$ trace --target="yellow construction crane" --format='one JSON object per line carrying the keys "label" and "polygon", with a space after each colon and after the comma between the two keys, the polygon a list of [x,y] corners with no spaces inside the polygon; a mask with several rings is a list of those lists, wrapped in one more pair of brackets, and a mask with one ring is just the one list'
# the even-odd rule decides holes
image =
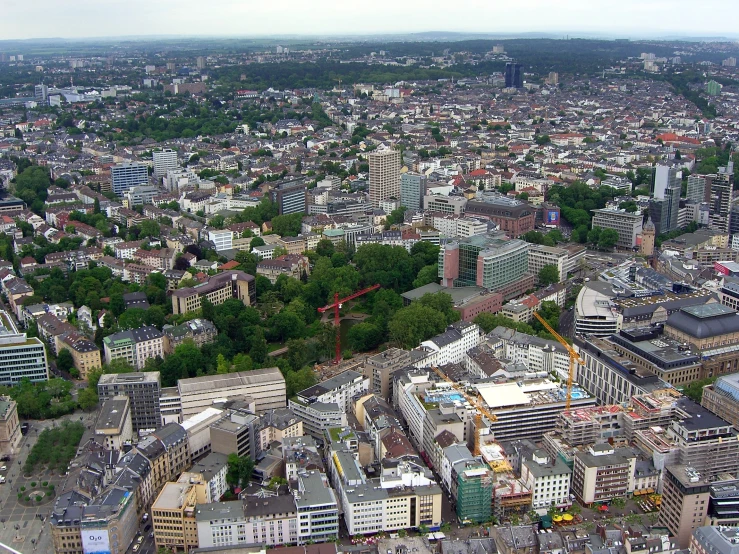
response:
{"label": "yellow construction crane", "polygon": [[584,361],[569,343],[551,327],[547,321],[537,312],[534,312],[534,315],[550,334],[554,336],[556,340],[562,344],[568,352],[569,356],[569,367],[567,385],[566,410],[570,410],[571,404],[572,390],[574,375],[575,363],[584,364]]}
{"label": "yellow construction crane", "polygon": [[480,455],[480,433],[482,429],[482,414],[492,422],[497,421],[497,417],[484,407],[480,401],[467,393],[462,386],[452,380],[437,367],[432,365],[432,370],[440,377],[447,382],[464,397],[471,404],[475,407],[477,411],[474,417],[475,422],[474,455]]}

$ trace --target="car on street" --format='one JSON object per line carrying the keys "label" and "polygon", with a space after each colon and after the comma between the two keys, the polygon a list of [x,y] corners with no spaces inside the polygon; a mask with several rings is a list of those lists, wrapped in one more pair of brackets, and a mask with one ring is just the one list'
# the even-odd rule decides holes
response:
{"label": "car on street", "polygon": [[4,466],[0,466],[0,471],[7,471],[7,466],[3,465]]}
{"label": "car on street", "polygon": [[138,544],[134,544],[133,548],[133,552],[137,552],[140,548],[140,544],[136,543]]}

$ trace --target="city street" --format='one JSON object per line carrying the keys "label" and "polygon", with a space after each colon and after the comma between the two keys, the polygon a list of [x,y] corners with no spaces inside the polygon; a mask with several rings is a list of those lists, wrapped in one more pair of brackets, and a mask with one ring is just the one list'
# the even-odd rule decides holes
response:
{"label": "city street", "polygon": [[54,504],[53,499],[38,506],[23,506],[16,497],[21,486],[25,486],[28,492],[32,491],[31,482],[39,484],[44,481],[53,482],[57,495],[65,489],[65,476],[50,475],[42,471],[27,479],[21,475],[21,469],[28,453],[35,443],[39,435],[44,429],[58,425],[64,420],[73,421],[82,421],[87,428],[93,424],[97,413],[87,414],[76,412],[55,420],[31,421],[29,431],[22,439],[16,454],[5,464],[9,471],[0,473],[5,474],[7,481],[0,485],[0,542],[24,553],[41,552],[52,552],[51,536],[48,524],[48,517]]}

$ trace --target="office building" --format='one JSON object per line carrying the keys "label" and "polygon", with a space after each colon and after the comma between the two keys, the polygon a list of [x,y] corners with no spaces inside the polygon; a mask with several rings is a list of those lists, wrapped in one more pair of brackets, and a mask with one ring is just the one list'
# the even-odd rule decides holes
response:
{"label": "office building", "polygon": [[447,243],[439,253],[438,275],[442,280],[441,284],[448,288],[464,286],[477,286],[492,291],[501,293],[506,300],[522,295],[525,290],[533,287],[534,276],[529,273],[528,256],[528,243],[517,239],[506,240],[501,233],[475,236]]}
{"label": "office building", "polygon": [[151,358],[164,358],[164,348],[163,334],[153,326],[145,326],[137,329],[122,331],[105,337],[103,341],[106,363],[110,363],[115,359],[122,359],[138,370],[143,370],[147,360]]}
{"label": "office building", "polygon": [[667,528],[674,537],[679,548],[688,548],[693,532],[700,527],[704,526],[710,500],[710,480],[692,468],[684,465],[672,464],[666,466],[664,475],[661,508],[659,514],[659,525]]}
{"label": "office building", "polygon": [[154,176],[160,184],[161,183],[161,179],[167,176],[168,171],[174,171],[178,169],[178,157],[176,151],[168,149],[154,151],[152,154],[154,170]]}
{"label": "office building", "polygon": [[711,179],[709,207],[710,211],[709,219],[711,228],[724,233],[728,233],[730,213],[733,197],[734,173],[733,162],[729,161],[726,167],[719,167],[719,173],[710,177]]}
{"label": "office building", "polygon": [[140,163],[131,163],[125,162],[111,167],[111,181],[112,191],[118,196],[122,196],[125,191],[134,187],[139,186],[147,185],[149,181],[148,165]]}
{"label": "office building", "polygon": [[102,441],[103,446],[107,449],[121,451],[125,444],[130,444],[133,438],[133,430],[130,407],[130,402],[127,396],[123,395],[119,395],[102,402],[95,426],[95,434],[98,439]]}
{"label": "office building", "polygon": [[423,209],[427,212],[435,214],[444,215],[460,216],[464,213],[468,200],[462,196],[448,196],[436,194],[428,194],[423,197]]}
{"label": "office building", "polygon": [[552,265],[556,267],[559,277],[559,282],[564,282],[567,277],[567,271],[568,251],[564,249],[542,245],[532,244],[529,248],[528,258],[529,268],[529,272],[538,277],[539,272],[547,265]]}
{"label": "office building", "polygon": [[240,300],[247,306],[254,305],[256,301],[256,290],[254,277],[238,270],[232,270],[223,272],[211,277],[206,281],[193,287],[187,287],[173,291],[172,298],[173,314],[177,315],[201,309],[202,298],[206,298],[215,306],[219,305],[231,298],[236,298]]}
{"label": "office building", "polygon": [[165,484],[163,488],[152,505],[151,514],[155,545],[157,549],[168,549],[173,552],[182,551],[187,552],[192,549],[198,547],[198,528],[195,513],[198,503],[205,501],[204,494],[205,488],[202,483],[192,483],[170,482]]}
{"label": "office building", "polygon": [[521,64],[509,62],[505,67],[505,88],[523,88],[523,70]]}
{"label": "office building", "polygon": [[735,427],[739,429],[739,373],[733,373],[733,374],[721,376],[714,383],[704,387],[701,401],[701,405]]}
{"label": "office building", "polygon": [[641,212],[632,213],[617,209],[606,208],[593,210],[592,227],[598,227],[602,229],[612,229],[616,231],[619,237],[616,246],[620,248],[631,249],[637,245],[637,237],[642,234],[642,227],[643,217]]}
{"label": "office building", "polygon": [[286,404],[286,390],[285,379],[277,367],[254,370],[205,376],[178,380],[177,388],[180,401],[182,418],[187,418],[201,412],[216,402],[232,399],[250,399],[254,406],[254,412],[259,413],[273,409],[284,408]]}
{"label": "office building", "polygon": [[43,381],[48,380],[48,366],[46,352],[43,341],[36,337],[27,337],[26,333],[19,332],[11,316],[6,311],[0,311],[0,383],[7,385],[13,385],[25,378],[34,381]]}
{"label": "office building", "polygon": [[660,389],[670,388],[669,384],[617,352],[613,344],[595,336],[584,338],[576,336],[574,342],[585,363],[577,365],[576,381],[602,404],[617,404],[628,402],[631,397],[642,394],[647,394]]}
{"label": "office building", "polygon": [[708,182],[708,178],[704,175],[696,174],[692,174],[688,176],[687,183],[686,200],[699,203],[707,202],[706,192],[710,190],[710,185]]}
{"label": "office building", "polygon": [[310,541],[316,543],[333,541],[339,538],[339,515],[337,498],[334,491],[328,484],[326,475],[316,470],[306,471],[302,470],[298,475],[298,485],[294,491],[298,522],[298,541],[300,545]]}
{"label": "office building", "polygon": [[289,181],[283,182],[276,185],[269,191],[270,198],[277,206],[279,215],[284,215],[296,213],[307,213],[307,186],[305,180],[301,179],[295,179]]}
{"label": "office building", "polygon": [[681,192],[681,184],[682,174],[679,170],[658,164],[655,170],[653,189],[653,197],[650,201],[650,216],[655,226],[657,234],[665,234],[677,228],[678,224],[679,203]]}
{"label": "office building", "polygon": [[535,229],[536,209],[529,204],[520,200],[503,196],[496,192],[485,192],[478,195],[466,203],[465,214],[472,217],[483,217],[497,224],[501,231],[514,238]]}
{"label": "office building", "polygon": [[198,56],[196,59],[196,68],[200,70],[204,69],[206,66],[206,58],[203,56]]}
{"label": "office building", "polygon": [[378,207],[381,200],[392,198],[400,199],[401,194],[400,185],[400,152],[391,149],[373,151],[368,155],[369,167],[369,198],[373,207]]}
{"label": "office building", "polygon": [[221,417],[218,421],[211,425],[210,431],[212,452],[227,455],[235,453],[240,457],[249,457],[255,461],[262,450],[258,445],[257,434],[257,428],[259,424],[259,417],[244,410],[236,409]]}
{"label": "office building", "polygon": [[159,372],[136,372],[134,373],[108,374],[102,375],[98,383],[98,395],[101,401],[121,395],[127,396],[130,403],[131,419],[134,432],[155,429],[161,427],[160,405],[159,401],[161,388]]}
{"label": "office building", "polygon": [[412,211],[417,211],[423,209],[423,200],[426,190],[426,184],[427,180],[426,176],[418,173],[410,172],[406,172],[401,175],[400,190],[400,199],[401,205]]}
{"label": "office building", "polygon": [[48,87],[43,84],[39,84],[34,87],[34,97],[36,102],[40,105],[46,104],[48,99]]}

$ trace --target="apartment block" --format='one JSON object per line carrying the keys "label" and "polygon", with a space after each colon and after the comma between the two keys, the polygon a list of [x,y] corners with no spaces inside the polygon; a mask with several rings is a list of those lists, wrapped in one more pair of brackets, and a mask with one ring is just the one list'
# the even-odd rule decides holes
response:
{"label": "apartment block", "polygon": [[373,207],[379,206],[379,201],[391,198],[401,199],[400,152],[392,149],[386,149],[384,150],[375,150],[368,155],[369,167],[369,198]]}
{"label": "apartment block", "polygon": [[526,485],[532,492],[532,509],[548,509],[553,505],[561,509],[567,509],[572,503],[570,499],[570,491],[572,471],[559,457],[551,458],[544,450],[536,450],[531,459],[522,461],[521,478]]}
{"label": "apartment block", "polygon": [[111,167],[111,177],[112,191],[118,196],[122,196],[125,191],[134,187],[148,184],[149,178],[148,165],[140,163],[122,163]]}
{"label": "apartment block", "polygon": [[179,165],[178,162],[177,152],[171,149],[166,149],[162,150],[157,150],[152,152],[154,172],[155,177],[160,180],[165,177],[166,177],[169,171],[176,171]]}
{"label": "apartment block", "polygon": [[629,489],[629,484],[633,477],[636,458],[634,454],[621,449],[617,452],[610,444],[598,444],[590,447],[588,451],[575,454],[572,479],[572,491],[580,503],[588,505],[598,502],[604,502],[619,497],[625,497]]}
{"label": "apartment block", "polygon": [[136,329],[124,331],[107,336],[103,340],[106,364],[115,359],[123,359],[136,369],[140,370],[144,368],[146,361],[151,358],[164,357],[164,347],[163,334],[153,326],[146,326]]}
{"label": "apartment block", "polygon": [[199,548],[223,547],[258,544],[274,547],[279,545],[294,544],[298,543],[298,529],[297,510],[294,497],[290,494],[260,498],[255,496],[246,496],[243,501],[232,501],[197,505],[195,513]]}
{"label": "apartment block", "polygon": [[369,379],[356,371],[350,370],[299,392],[294,399],[289,400],[289,407],[297,417],[303,421],[303,425],[306,432],[317,438],[323,438],[324,431],[332,427],[346,426],[346,414],[350,411],[353,398],[366,394],[369,389]]}
{"label": "apartment block", "polygon": [[212,304],[217,306],[232,298],[240,299],[246,306],[253,305],[256,301],[256,290],[254,277],[238,270],[226,271],[211,277],[204,283],[191,287],[184,288],[173,291],[172,296],[173,315],[181,314],[201,309],[202,298],[207,298]]}
{"label": "apartment block", "polygon": [[370,387],[371,391],[377,393],[384,399],[389,400],[392,394],[392,375],[399,369],[410,364],[411,360],[409,352],[398,348],[390,348],[380,353],[369,357],[365,361],[363,373],[370,381]]}
{"label": "apartment block", "polygon": [[482,336],[480,328],[474,323],[459,321],[449,326],[445,332],[421,343],[414,353],[424,356],[413,365],[417,367],[441,366],[453,363],[460,363],[468,351],[480,344]]}

